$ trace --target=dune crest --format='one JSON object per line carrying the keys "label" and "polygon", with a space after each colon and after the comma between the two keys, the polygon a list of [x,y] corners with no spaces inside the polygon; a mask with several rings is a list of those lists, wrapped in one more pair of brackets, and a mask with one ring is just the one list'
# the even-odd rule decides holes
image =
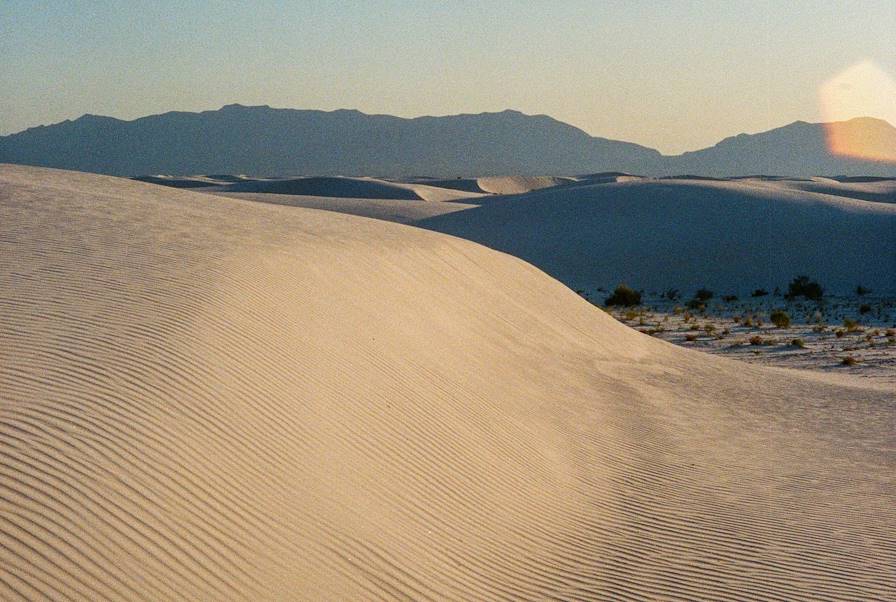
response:
{"label": "dune crest", "polygon": [[676,348],[627,329],[524,261],[443,234],[331,212],[241,201],[114,178],[26,167],[0,167],[0,598],[103,599],[708,599],[879,600],[895,593],[893,394],[846,378],[826,378],[749,366]]}

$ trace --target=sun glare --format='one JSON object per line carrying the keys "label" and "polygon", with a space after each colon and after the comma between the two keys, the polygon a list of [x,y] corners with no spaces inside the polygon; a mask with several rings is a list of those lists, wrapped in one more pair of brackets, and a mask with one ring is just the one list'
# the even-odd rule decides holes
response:
{"label": "sun glare", "polygon": [[891,136],[881,135],[881,129],[874,127],[870,121],[855,118],[872,117],[885,120],[896,125],[896,80],[871,61],[866,60],[850,67],[831,78],[820,87],[819,96],[823,120],[829,123],[826,127],[827,142],[831,151],[837,155],[888,162],[896,162],[896,149]]}

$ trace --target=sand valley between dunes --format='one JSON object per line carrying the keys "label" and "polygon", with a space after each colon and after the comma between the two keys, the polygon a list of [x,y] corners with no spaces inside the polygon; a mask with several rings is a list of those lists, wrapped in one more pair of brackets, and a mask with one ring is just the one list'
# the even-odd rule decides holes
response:
{"label": "sand valley between dunes", "polygon": [[[275,186],[281,204],[218,196],[125,179],[3,164],[0,168],[0,599],[107,600],[894,600],[896,591],[896,391],[849,374],[777,369],[678,347],[625,326],[569,289],[576,277],[595,287],[619,276],[612,268],[570,263],[587,236],[576,231],[558,255],[543,255],[519,221],[540,214],[558,231],[576,215],[593,224],[608,206],[616,223],[626,223],[639,186],[660,193],[664,183],[612,182],[621,195],[566,184],[523,196],[493,199],[489,190],[515,193],[551,182],[461,182],[471,196],[431,190],[439,183],[374,183],[375,193],[403,195],[369,207],[433,229],[298,206]],[[780,209],[809,232],[808,206],[859,225],[886,252],[895,205],[793,189]],[[716,184],[746,232],[745,206],[768,202],[768,185]],[[852,284],[847,260],[867,248],[853,240],[826,269],[832,286]],[[660,215],[694,186],[669,183]],[[878,257],[868,273],[886,288],[887,260]],[[408,216],[399,201],[448,211]],[[726,285],[725,273],[707,272],[713,286]],[[768,260],[759,274],[779,278]],[[866,185],[861,194],[884,195]]]}

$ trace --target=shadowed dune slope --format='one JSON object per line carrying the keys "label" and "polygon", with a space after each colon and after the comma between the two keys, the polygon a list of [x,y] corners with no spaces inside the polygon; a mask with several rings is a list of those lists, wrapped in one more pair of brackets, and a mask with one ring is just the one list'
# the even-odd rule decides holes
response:
{"label": "shadowed dune slope", "polygon": [[679,349],[628,330],[534,267],[473,243],[424,230],[336,213],[234,200],[113,178],[32,168],[0,167],[0,598],[252,600],[786,599],[791,600],[890,599],[895,595],[893,394],[849,380],[762,369]]}
{"label": "shadowed dune slope", "polygon": [[505,199],[498,197],[475,209],[422,220],[419,225],[472,240],[527,260],[574,288],[610,287],[622,282],[655,292],[674,286],[687,294],[704,285],[717,292],[747,293],[755,288],[785,287],[794,276],[805,274],[816,279],[830,292],[848,292],[860,283],[882,293],[896,293],[896,205],[784,188],[774,183],[686,180],[647,180],[551,189]]}
{"label": "shadowed dune slope", "polygon": [[423,200],[413,190],[386,182],[370,179],[334,177],[304,177],[285,180],[262,180],[239,182],[229,185],[226,190],[230,192],[286,194],[314,196],[376,199]]}
{"label": "shadowed dune slope", "polygon": [[372,178],[330,177],[303,177],[290,179],[243,181],[207,190],[214,193],[272,194],[316,197],[351,198],[373,200],[421,200],[439,202],[477,197],[481,194],[428,185],[416,182],[389,181]]}

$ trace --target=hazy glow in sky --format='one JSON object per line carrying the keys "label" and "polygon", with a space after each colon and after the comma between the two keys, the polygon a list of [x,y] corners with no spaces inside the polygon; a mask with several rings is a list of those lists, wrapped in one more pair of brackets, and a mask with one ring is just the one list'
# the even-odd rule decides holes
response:
{"label": "hazy glow in sky", "polygon": [[896,0],[692,1],[552,1],[429,2],[405,0],[254,2],[237,3],[155,0],[151,2],[1,0],[0,5],[0,134],[92,113],[128,118],[173,110],[204,110],[235,102],[297,108],[356,108],[366,112],[410,116],[517,109],[527,113],[546,113],[595,135],[641,143],[669,153],[703,147],[740,132],[757,132],[798,120],[818,121],[824,118],[818,92],[825,82],[865,60],[883,73],[896,74]]}

